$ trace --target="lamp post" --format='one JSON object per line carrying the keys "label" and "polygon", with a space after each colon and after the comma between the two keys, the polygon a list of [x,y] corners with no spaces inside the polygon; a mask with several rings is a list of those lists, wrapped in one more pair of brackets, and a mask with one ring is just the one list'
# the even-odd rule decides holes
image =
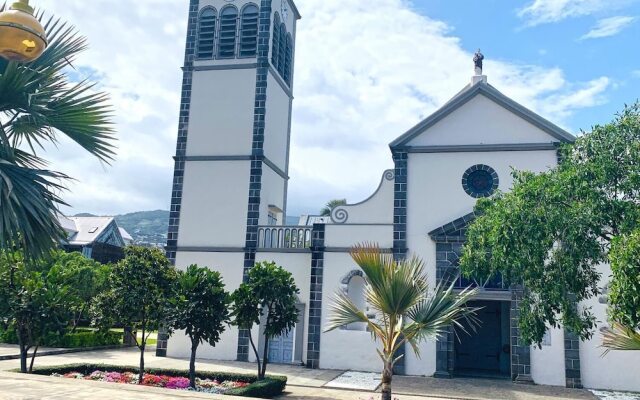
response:
{"label": "lamp post", "polygon": [[24,63],[33,61],[42,55],[48,44],[45,31],[43,27],[33,14],[34,10],[29,4],[29,0],[19,0],[14,3],[6,10],[0,14],[0,56],[10,61],[14,61]]}

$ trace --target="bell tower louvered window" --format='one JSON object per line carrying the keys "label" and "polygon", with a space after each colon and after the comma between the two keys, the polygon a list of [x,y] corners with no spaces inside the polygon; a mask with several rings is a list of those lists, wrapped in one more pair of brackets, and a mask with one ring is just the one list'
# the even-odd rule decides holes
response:
{"label": "bell tower louvered window", "polygon": [[200,13],[198,24],[197,59],[212,59],[214,56],[216,25],[217,11],[209,6]]}
{"label": "bell tower louvered window", "polygon": [[272,50],[272,64],[275,69],[278,70],[279,52],[279,42],[280,22],[280,18],[277,12],[275,15],[273,27]]}
{"label": "bell tower louvered window", "polygon": [[286,27],[284,23],[282,23],[279,30],[278,41],[278,45],[279,49],[278,54],[278,61],[277,70],[284,79],[284,70],[286,59],[286,35],[287,37]]}
{"label": "bell tower louvered window", "polygon": [[220,27],[219,32],[218,55],[219,58],[234,58],[236,55],[236,42],[238,19],[238,12],[236,8],[232,6],[227,6],[220,12]]}
{"label": "bell tower louvered window", "polygon": [[243,8],[240,26],[241,31],[240,38],[240,57],[252,57],[256,56],[257,52],[258,21],[259,15],[259,11],[257,6],[250,4]]}
{"label": "bell tower louvered window", "polygon": [[290,34],[287,34],[286,40],[285,55],[285,59],[283,79],[289,84],[291,83],[292,59],[292,38]]}

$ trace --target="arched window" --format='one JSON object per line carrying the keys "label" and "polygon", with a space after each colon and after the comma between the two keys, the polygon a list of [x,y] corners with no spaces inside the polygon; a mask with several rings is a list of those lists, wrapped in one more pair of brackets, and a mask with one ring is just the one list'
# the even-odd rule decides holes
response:
{"label": "arched window", "polygon": [[[366,288],[367,284],[362,271],[360,270],[353,270],[341,279],[342,292],[354,303],[358,310],[363,311],[366,315],[368,312],[368,307],[366,299]],[[352,330],[363,331],[367,329],[366,323],[353,323],[341,328],[345,330]]]}
{"label": "arched window", "polygon": [[285,57],[284,73],[283,77],[286,83],[289,84],[291,83],[292,59],[292,50],[293,52],[292,45],[293,41],[291,35],[292,34],[287,34],[286,40]]}
{"label": "arched window", "polygon": [[198,22],[197,56],[198,59],[212,59],[214,55],[216,24],[217,13],[215,9],[208,7],[201,11]]}
{"label": "arched window", "polygon": [[275,14],[273,29],[272,48],[272,64],[275,69],[278,70],[279,54],[279,41],[280,23],[280,19],[278,13]]}
{"label": "arched window", "polygon": [[285,23],[282,23],[279,30],[278,43],[279,50],[278,51],[278,62],[277,69],[281,76],[284,77],[284,70],[286,59],[286,39],[287,35]]}
{"label": "arched window", "polygon": [[236,8],[232,6],[227,6],[220,12],[220,28],[219,33],[218,56],[220,58],[234,58],[236,54],[236,40],[238,20],[238,12]]}
{"label": "arched window", "polygon": [[257,52],[258,21],[259,15],[259,11],[257,5],[249,4],[243,9],[242,14],[240,27],[241,31],[240,38],[240,57],[252,57],[256,56]]}

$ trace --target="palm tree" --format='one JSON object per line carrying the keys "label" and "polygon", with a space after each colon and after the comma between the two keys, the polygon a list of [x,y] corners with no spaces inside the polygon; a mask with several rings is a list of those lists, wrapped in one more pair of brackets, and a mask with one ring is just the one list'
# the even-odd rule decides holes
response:
{"label": "palm tree", "polygon": [[383,363],[382,382],[382,400],[390,400],[392,395],[391,385],[394,365],[403,356],[397,356],[398,351],[406,342],[411,346],[416,356],[420,357],[419,343],[429,338],[435,338],[438,334],[446,332],[451,325],[464,330],[461,320],[465,319],[474,330],[478,323],[475,313],[478,309],[466,305],[476,294],[476,290],[468,288],[456,294],[453,287],[440,284],[430,293],[427,277],[424,272],[424,262],[417,257],[398,261],[393,259],[392,255],[383,253],[377,245],[365,244],[355,246],[351,251],[351,256],[364,273],[367,284],[366,299],[369,305],[375,312],[375,317],[371,318],[364,311],[359,309],[345,293],[338,292],[330,309],[329,321],[326,332],[354,323],[365,323],[375,341],[380,341],[381,347],[377,351]]}
{"label": "palm tree", "polygon": [[619,323],[613,323],[611,327],[603,329],[603,342],[602,346],[606,349],[603,356],[612,350],[640,350],[640,331],[629,328]]}
{"label": "palm tree", "polygon": [[334,208],[348,204],[346,199],[334,199],[329,201],[328,201],[326,205],[321,209],[320,214],[321,216],[326,217],[330,216]]}
{"label": "palm tree", "polygon": [[[66,136],[103,162],[109,163],[114,157],[114,132],[111,121],[111,109],[107,102],[107,95],[95,90],[95,85],[85,80],[75,81],[66,74],[76,56],[87,48],[86,39],[78,34],[74,27],[50,17],[44,25],[49,41],[49,47],[41,57],[31,63],[21,64],[0,59],[0,249],[11,247],[21,247],[29,257],[37,257],[43,255],[55,245],[56,241],[65,238],[57,220],[58,207],[65,204],[59,193],[65,189],[64,182],[70,178],[61,173],[47,169],[48,162],[38,155],[36,150],[43,151],[46,143],[57,144],[61,135]],[[5,7],[0,5],[0,13]]]}

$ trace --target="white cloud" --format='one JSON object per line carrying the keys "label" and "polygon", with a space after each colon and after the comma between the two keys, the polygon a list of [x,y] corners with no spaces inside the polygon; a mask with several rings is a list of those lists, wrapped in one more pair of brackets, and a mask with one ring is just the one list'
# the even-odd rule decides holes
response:
{"label": "white cloud", "polygon": [[640,78],[640,69],[638,70],[636,70],[632,71],[632,76],[637,77],[635,78]]}
{"label": "white cloud", "polygon": [[580,38],[582,39],[588,39],[609,37],[616,35],[636,21],[637,17],[627,16],[615,16],[613,17],[605,18],[598,21],[594,27],[587,33]]}
{"label": "white cloud", "polygon": [[533,2],[518,11],[518,16],[526,20],[527,25],[532,26],[548,23],[558,22],[564,19],[589,15],[606,10],[608,11],[620,8],[636,0],[533,0]]}
{"label": "white cloud", "polygon": [[[392,166],[388,143],[435,110],[467,84],[473,71],[472,54],[464,49],[448,24],[418,14],[410,9],[404,0],[376,0],[376,8],[360,0],[297,0],[304,18],[299,22],[296,54],[295,95],[292,140],[289,200],[290,214],[317,211],[327,199],[347,197],[351,201],[363,200],[376,188],[383,170]],[[77,67],[88,67],[101,79],[104,89],[111,93],[116,111],[120,141],[118,161],[111,167],[104,167],[74,145],[65,142],[46,156],[54,162],[53,167],[79,179],[64,196],[76,210],[108,214],[145,209],[168,208],[176,138],[187,4],[171,0],[140,0],[131,4],[102,0],[93,1],[89,8],[83,0],[56,1],[39,0],[39,5],[73,21],[90,40],[91,49],[77,61]],[[605,77],[595,77],[587,82],[570,82],[560,68],[545,68],[496,59],[488,52],[485,70],[492,84],[509,96],[562,125],[576,109],[593,106],[602,102],[610,81]]]}

